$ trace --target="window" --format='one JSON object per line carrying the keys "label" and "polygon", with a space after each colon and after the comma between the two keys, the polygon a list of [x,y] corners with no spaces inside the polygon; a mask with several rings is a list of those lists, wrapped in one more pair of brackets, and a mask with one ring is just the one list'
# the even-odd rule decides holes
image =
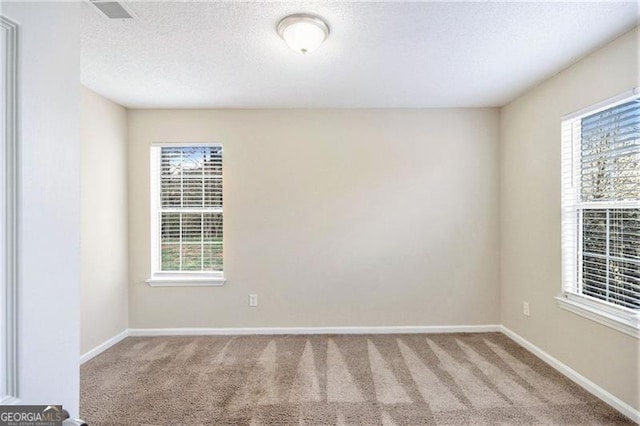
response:
{"label": "window", "polygon": [[617,98],[584,110],[565,118],[562,124],[562,213],[563,297],[559,299],[563,307],[639,337],[640,321],[640,96],[634,91]]}
{"label": "window", "polygon": [[222,146],[218,144],[158,144],[151,147],[151,207],[152,277],[148,282],[152,285],[219,285],[223,283],[223,203]]}

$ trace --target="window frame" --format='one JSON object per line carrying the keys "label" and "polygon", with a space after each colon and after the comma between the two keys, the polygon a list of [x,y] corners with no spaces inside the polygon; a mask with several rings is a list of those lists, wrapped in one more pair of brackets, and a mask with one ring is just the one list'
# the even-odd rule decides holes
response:
{"label": "window frame", "polygon": [[640,96],[640,88],[635,88],[621,94],[562,117],[561,124],[562,179],[561,190],[562,216],[561,248],[562,254],[562,291],[556,298],[560,307],[574,313],[634,337],[640,338],[640,309],[632,309],[582,294],[580,288],[581,251],[579,249],[583,236],[579,221],[576,217],[578,211],[592,204],[597,208],[610,209],[625,207],[640,208],[640,201],[579,202],[579,188],[577,176],[580,172],[580,159],[581,137],[571,130],[575,124],[585,117],[630,101]]}
{"label": "window frame", "polygon": [[[161,252],[160,231],[161,233],[159,216],[161,211],[160,202],[160,191],[161,177],[158,168],[160,163],[158,156],[163,147],[177,148],[184,147],[218,147],[223,148],[223,144],[219,142],[153,142],[149,148],[150,180],[150,262],[150,278],[145,281],[152,287],[176,287],[193,286],[197,287],[208,286],[222,286],[227,282],[224,273],[224,256],[223,258],[223,271],[162,271],[160,266]],[[224,153],[223,155],[223,176],[224,174]],[[224,219],[224,206],[221,213]],[[222,190],[224,195],[224,176]],[[224,247],[224,231],[222,247]]]}

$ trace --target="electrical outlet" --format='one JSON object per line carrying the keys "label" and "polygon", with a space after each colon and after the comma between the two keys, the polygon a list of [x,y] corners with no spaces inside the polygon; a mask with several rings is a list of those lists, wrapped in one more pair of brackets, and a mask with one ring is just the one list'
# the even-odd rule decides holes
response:
{"label": "electrical outlet", "polygon": [[530,316],[530,310],[529,303],[527,302],[523,302],[523,314],[526,316]]}
{"label": "electrical outlet", "polygon": [[249,306],[252,307],[257,307],[258,305],[258,298],[257,294],[249,294]]}

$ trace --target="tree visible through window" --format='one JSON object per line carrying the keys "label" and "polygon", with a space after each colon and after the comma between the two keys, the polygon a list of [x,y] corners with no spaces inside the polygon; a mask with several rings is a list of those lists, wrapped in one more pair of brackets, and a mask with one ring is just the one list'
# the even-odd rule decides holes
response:
{"label": "tree visible through window", "polygon": [[152,148],[153,165],[157,174],[152,190],[152,203],[156,207],[152,213],[152,220],[156,225],[154,231],[157,242],[157,252],[154,268],[155,272],[223,272],[223,238],[222,145],[212,145],[180,146],[166,145]]}
{"label": "tree visible through window", "polygon": [[589,114],[563,122],[565,153],[563,160],[563,172],[565,176],[563,191],[563,243],[565,259],[565,269],[575,268],[575,273],[565,271],[565,290],[586,296],[634,311],[640,309],[640,100],[636,96]]}

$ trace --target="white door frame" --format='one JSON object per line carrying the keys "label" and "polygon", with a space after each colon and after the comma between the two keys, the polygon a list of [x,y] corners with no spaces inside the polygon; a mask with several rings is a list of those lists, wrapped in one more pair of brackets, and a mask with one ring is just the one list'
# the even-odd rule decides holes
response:
{"label": "white door frame", "polygon": [[2,31],[4,45],[2,50],[4,67],[2,77],[3,126],[5,130],[2,136],[2,146],[0,150],[3,169],[5,170],[1,180],[2,184],[0,189],[2,212],[2,244],[0,251],[2,264],[1,291],[0,300],[3,314],[0,320],[0,361],[0,404],[18,403],[17,352],[17,243],[17,187],[18,131],[17,122],[17,90],[18,24],[0,15],[0,27]]}

